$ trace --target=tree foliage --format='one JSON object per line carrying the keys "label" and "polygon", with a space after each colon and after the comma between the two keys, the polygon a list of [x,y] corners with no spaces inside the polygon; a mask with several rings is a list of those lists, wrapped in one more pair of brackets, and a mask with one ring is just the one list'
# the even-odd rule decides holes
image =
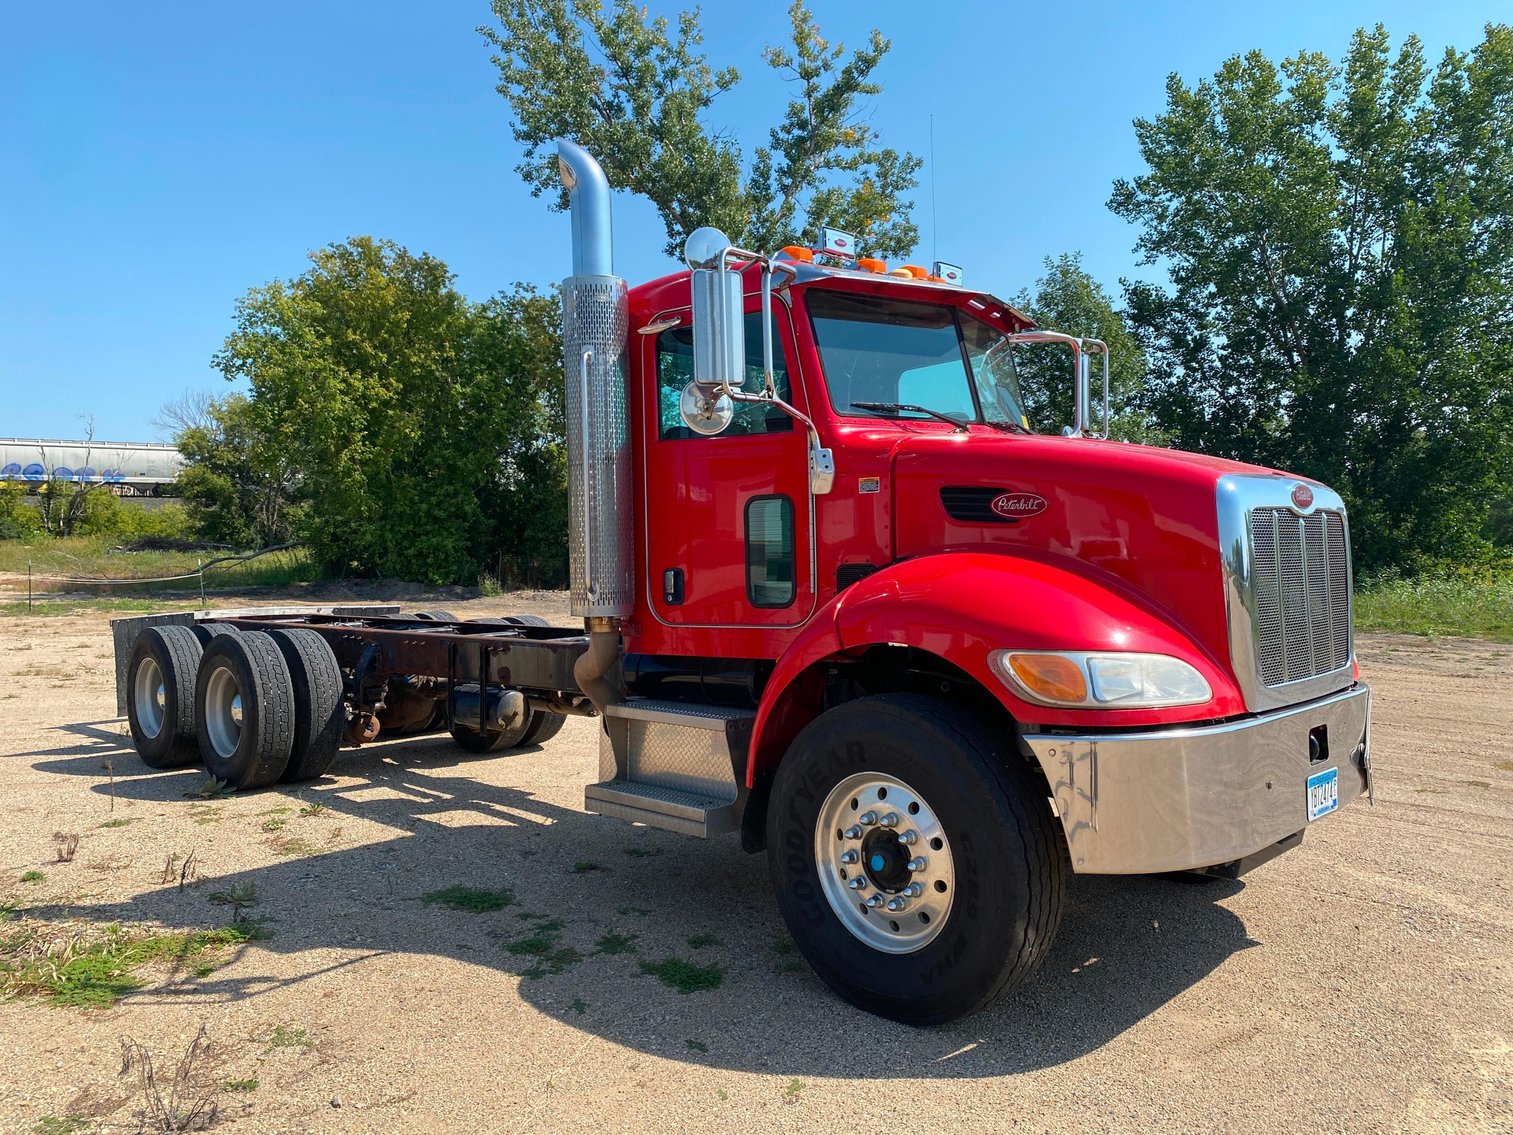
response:
{"label": "tree foliage", "polygon": [[[1024,290],[1014,300],[1015,306],[1045,329],[1103,341],[1109,347],[1111,438],[1163,445],[1167,437],[1137,406],[1147,367],[1144,349],[1102,286],[1083,267],[1080,252],[1044,260],[1045,274],[1037,281],[1034,291]],[[1051,432],[1072,423],[1074,391],[1070,349],[1059,345],[1030,345],[1017,348],[1015,361],[1031,421],[1040,432]],[[1096,425],[1101,414],[1102,359],[1092,354],[1093,414]]]}
{"label": "tree foliage", "polygon": [[1276,465],[1318,477],[1340,489],[1350,505],[1359,563],[1366,568],[1474,558],[1485,546],[1487,503],[1513,473],[1513,365],[1513,29],[1489,24],[1473,52],[1448,51],[1432,71],[1412,36],[1393,54],[1384,28],[1357,32],[1342,64],[1305,52],[1276,65],[1257,52],[1227,60],[1213,77],[1190,87],[1170,76],[1164,114],[1134,123],[1148,172],[1115,185],[1110,208],[1141,227],[1138,249],[1170,270],[1171,288],[1135,284],[1128,289],[1129,315],[1153,366],[1147,407],[1185,447]]}
{"label": "tree foliage", "polygon": [[282,438],[272,429],[261,405],[238,393],[222,399],[185,399],[164,407],[161,420],[179,425],[174,440],[186,463],[176,485],[201,538],[242,548],[268,547],[291,540],[300,509],[292,502],[299,478]]}
{"label": "tree foliage", "polygon": [[[386,241],[357,237],[311,254],[312,267],[300,277],[255,288],[237,304],[235,327],[215,361],[228,379],[246,379],[251,388],[246,408],[257,435],[255,450],[275,455],[297,474],[298,530],[328,567],[342,573],[387,575],[432,582],[472,581],[487,558],[521,537],[501,527],[526,470],[534,488],[550,496],[551,453],[561,442],[556,303],[525,287],[480,306],[458,293],[445,263]],[[554,514],[548,501],[532,523],[550,526]]]}
{"label": "tree foliage", "polygon": [[668,255],[678,256],[685,234],[702,225],[715,225],[744,247],[768,252],[790,243],[813,243],[821,224],[853,231],[871,256],[907,255],[919,235],[909,216],[920,159],[886,146],[861,114],[861,101],[882,91],[873,75],[891,45],[874,29],[865,47],[850,53],[823,38],[810,10],[799,0],[790,6],[792,46],[765,48],[762,59],[797,88],[780,121],[747,160],[739,144],[706,122],[711,103],[741,79],[735,67],[713,69],[700,48],[703,39],[697,10],[681,13],[674,24],[623,0],[492,0],[499,27],[479,28],[492,45],[500,79],[497,89],[511,105],[514,136],[526,149],[518,171],[536,195],[549,194],[558,210],[565,207],[551,143],[564,136],[586,147],[600,161],[612,186],[646,196],[665,221]]}

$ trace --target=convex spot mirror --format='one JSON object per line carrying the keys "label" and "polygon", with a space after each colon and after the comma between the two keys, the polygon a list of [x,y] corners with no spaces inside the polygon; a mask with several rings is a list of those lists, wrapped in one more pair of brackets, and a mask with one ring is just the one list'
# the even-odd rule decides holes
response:
{"label": "convex spot mirror", "polygon": [[685,243],[685,258],[690,268],[693,350],[693,380],[680,399],[680,414],[685,424],[697,433],[709,435],[721,432],[733,417],[734,404],[725,391],[741,388],[745,378],[744,306],[742,278],[737,265],[725,266],[731,243],[726,235],[713,227],[701,227],[690,234]]}

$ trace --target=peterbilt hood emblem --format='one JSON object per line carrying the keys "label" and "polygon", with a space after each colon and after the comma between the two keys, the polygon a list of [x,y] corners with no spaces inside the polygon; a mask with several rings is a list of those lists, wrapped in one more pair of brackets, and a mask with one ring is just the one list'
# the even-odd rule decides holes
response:
{"label": "peterbilt hood emblem", "polygon": [[1047,500],[1037,494],[1029,493],[1005,492],[994,498],[990,503],[991,510],[999,516],[1017,519],[1036,515],[1046,510],[1048,506]]}
{"label": "peterbilt hood emblem", "polygon": [[1299,482],[1291,491],[1291,499],[1294,506],[1300,510],[1306,510],[1314,503],[1314,493],[1308,485]]}

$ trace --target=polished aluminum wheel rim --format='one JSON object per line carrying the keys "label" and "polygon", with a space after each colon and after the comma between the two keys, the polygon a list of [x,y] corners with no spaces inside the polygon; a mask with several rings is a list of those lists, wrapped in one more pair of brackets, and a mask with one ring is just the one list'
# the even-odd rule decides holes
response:
{"label": "polished aluminum wheel rim", "polygon": [[155,738],[161,733],[166,714],[166,695],[164,678],[160,667],[153,657],[145,657],[137,669],[133,686],[133,698],[138,724],[145,736]]}
{"label": "polished aluminum wheel rim", "polygon": [[823,893],[843,926],[866,945],[886,953],[901,954],[916,951],[933,941],[948,921],[955,890],[954,866],[948,841],[936,813],[919,793],[898,779],[875,773],[862,773],[845,778],[831,790],[820,809],[815,838],[815,857]]}
{"label": "polished aluminum wheel rim", "polygon": [[205,704],[203,708],[206,730],[215,751],[222,758],[230,758],[239,746],[243,716],[241,693],[234,672],[227,667],[221,666],[214,669],[206,684]]}

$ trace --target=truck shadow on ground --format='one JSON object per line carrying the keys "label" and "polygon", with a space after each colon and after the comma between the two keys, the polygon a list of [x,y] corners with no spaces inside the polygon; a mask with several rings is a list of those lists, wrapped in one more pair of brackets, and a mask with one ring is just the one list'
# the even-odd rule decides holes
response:
{"label": "truck shadow on ground", "polygon": [[[733,838],[704,842],[626,825],[552,803],[518,785],[545,785],[559,799],[572,799],[586,772],[579,757],[557,760],[558,744],[481,761],[464,755],[445,737],[398,740],[344,753],[337,778],[204,801],[191,798],[205,778],[203,770],[144,771],[112,722],[64,726],[69,743],[27,754],[39,770],[94,778],[97,794],[115,793],[117,814],[134,815],[135,859],[103,866],[152,883],[131,901],[31,911],[36,916],[203,927],[226,923],[229,911],[212,896],[256,893],[247,910],[270,934],[206,978],[178,977],[130,996],[139,1003],[231,1002],[295,984],[318,990],[323,978],[391,954],[414,956],[419,974],[435,956],[518,976],[522,1002],[578,1030],[648,1053],[710,1067],[799,1077],[854,1074],[918,1079],[998,1076],[1053,1066],[1094,1052],[1190,989],[1235,953],[1256,945],[1239,918],[1216,901],[1238,893],[1241,883],[1186,884],[1163,879],[1074,877],[1059,936],[1044,966],[1026,985],[973,1016],[937,1029],[915,1030],[873,1018],[836,999],[810,972],[778,918],[764,857],[744,855]],[[722,974],[718,989],[683,994],[643,968],[673,957]],[[152,817],[190,808],[205,837],[198,848],[152,841]],[[435,900],[435,892],[458,885],[508,893],[508,906],[480,913],[451,909]],[[196,850],[200,883],[158,885],[165,855]],[[501,988],[500,1013],[520,1012]],[[591,722],[569,722],[588,741]]]}

